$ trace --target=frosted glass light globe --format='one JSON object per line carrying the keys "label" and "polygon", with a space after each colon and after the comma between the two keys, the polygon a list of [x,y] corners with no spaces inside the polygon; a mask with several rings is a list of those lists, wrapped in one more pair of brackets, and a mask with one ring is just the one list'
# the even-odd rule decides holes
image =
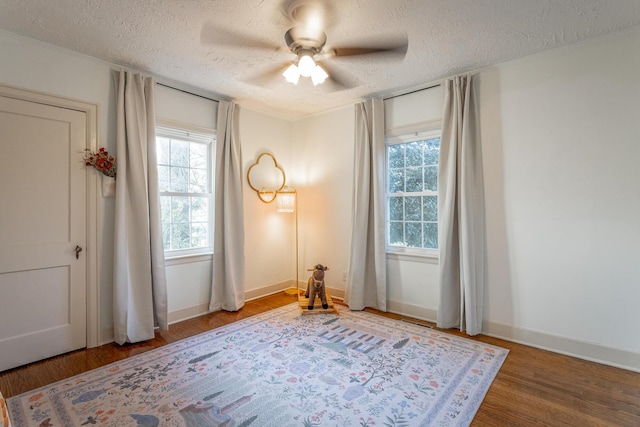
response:
{"label": "frosted glass light globe", "polygon": [[300,57],[298,64],[298,69],[301,75],[305,77],[310,77],[315,69],[316,65],[315,62],[311,56],[305,54]]}

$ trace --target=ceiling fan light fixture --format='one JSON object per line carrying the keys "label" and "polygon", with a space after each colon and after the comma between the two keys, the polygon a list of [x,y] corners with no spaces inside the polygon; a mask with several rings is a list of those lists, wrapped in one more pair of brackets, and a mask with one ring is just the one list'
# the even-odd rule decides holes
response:
{"label": "ceiling fan light fixture", "polygon": [[316,64],[312,56],[312,52],[308,51],[301,51],[299,55],[298,66],[298,70],[300,74],[305,77],[311,77],[315,69]]}
{"label": "ceiling fan light fixture", "polygon": [[296,86],[298,82],[300,77],[300,73],[297,66],[294,63],[287,68],[283,74],[287,82],[292,83]]}
{"label": "ceiling fan light fixture", "polygon": [[315,86],[324,82],[328,76],[328,75],[324,69],[318,65],[317,64],[311,76],[312,81],[314,85]]}

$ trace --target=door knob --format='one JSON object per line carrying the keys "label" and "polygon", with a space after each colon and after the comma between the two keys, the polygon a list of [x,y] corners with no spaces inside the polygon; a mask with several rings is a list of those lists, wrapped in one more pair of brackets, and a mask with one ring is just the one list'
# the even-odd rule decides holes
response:
{"label": "door knob", "polygon": [[79,259],[79,255],[82,250],[83,250],[83,248],[77,245],[75,249],[75,250],[76,259]]}

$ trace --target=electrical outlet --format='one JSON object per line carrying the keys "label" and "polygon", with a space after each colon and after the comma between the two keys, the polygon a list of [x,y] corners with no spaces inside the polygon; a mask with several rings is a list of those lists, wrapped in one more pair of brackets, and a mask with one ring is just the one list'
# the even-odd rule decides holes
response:
{"label": "electrical outlet", "polygon": [[347,273],[348,272],[344,271],[342,273],[342,281],[345,282],[346,282],[347,278]]}

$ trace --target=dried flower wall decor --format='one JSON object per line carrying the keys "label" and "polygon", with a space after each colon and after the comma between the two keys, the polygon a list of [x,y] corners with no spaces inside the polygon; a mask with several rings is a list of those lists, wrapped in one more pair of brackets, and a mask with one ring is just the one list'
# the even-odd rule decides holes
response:
{"label": "dried flower wall decor", "polygon": [[90,149],[86,149],[87,155],[84,160],[86,166],[91,166],[105,175],[109,177],[116,178],[116,161],[114,157],[109,155],[108,151],[104,148],[99,148],[99,150],[93,153]]}

